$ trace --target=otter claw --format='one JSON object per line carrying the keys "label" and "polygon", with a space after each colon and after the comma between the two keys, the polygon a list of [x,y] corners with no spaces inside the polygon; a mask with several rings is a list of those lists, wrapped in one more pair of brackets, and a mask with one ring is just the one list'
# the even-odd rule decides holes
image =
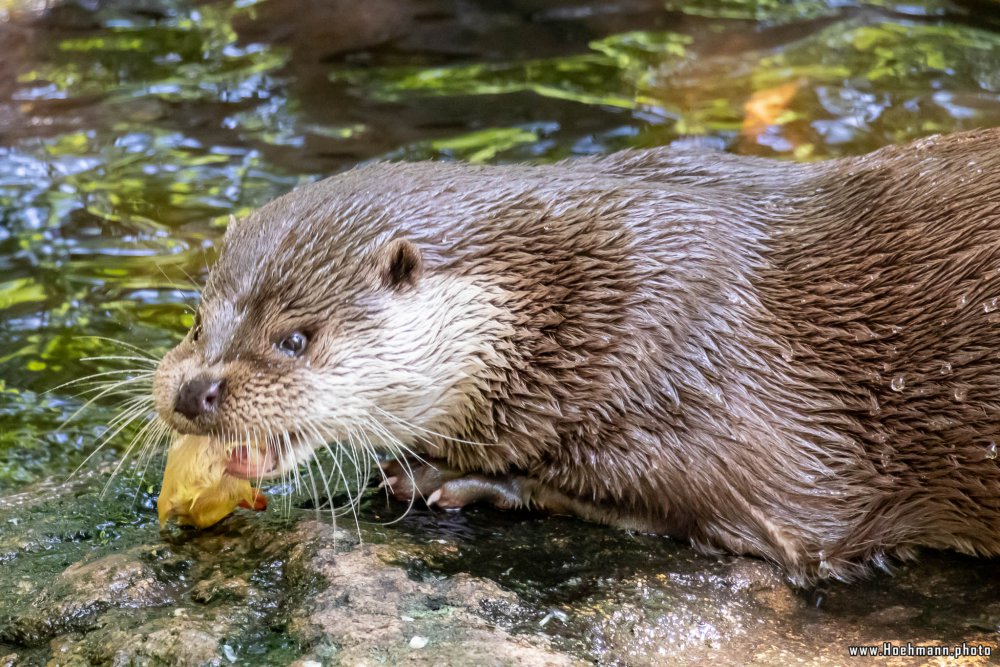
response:
{"label": "otter claw", "polygon": [[416,464],[405,467],[394,460],[383,465],[384,481],[378,486],[387,488],[396,499],[403,502],[412,502],[419,497],[424,499],[427,506],[445,510],[457,510],[468,505],[483,503],[506,509],[527,506],[527,502],[524,490],[515,477],[495,477],[478,474],[464,474],[441,465]]}
{"label": "otter claw", "polygon": [[474,497],[468,497],[462,494],[461,490],[456,494],[451,487],[455,487],[454,480],[442,484],[442,487],[434,491],[426,500],[427,507],[436,507],[439,509],[447,511],[456,511],[461,509],[467,505],[479,502],[479,499]]}
{"label": "otter claw", "polygon": [[446,477],[438,467],[423,463],[403,463],[393,460],[381,464],[383,481],[379,484],[379,488],[385,488],[396,499],[402,502],[412,502],[418,498],[425,499],[441,486]]}
{"label": "otter claw", "polygon": [[442,487],[427,497],[427,506],[432,507],[436,506],[444,510],[456,510],[461,508],[461,505],[456,505],[446,502],[442,502],[444,495],[444,488]]}

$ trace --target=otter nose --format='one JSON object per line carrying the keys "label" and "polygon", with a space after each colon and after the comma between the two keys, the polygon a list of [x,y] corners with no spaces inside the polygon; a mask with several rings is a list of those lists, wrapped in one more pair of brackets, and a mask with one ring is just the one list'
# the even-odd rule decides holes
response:
{"label": "otter nose", "polygon": [[176,399],[174,407],[175,411],[192,420],[204,414],[213,412],[221,401],[225,387],[225,381],[202,376],[188,381],[181,386]]}

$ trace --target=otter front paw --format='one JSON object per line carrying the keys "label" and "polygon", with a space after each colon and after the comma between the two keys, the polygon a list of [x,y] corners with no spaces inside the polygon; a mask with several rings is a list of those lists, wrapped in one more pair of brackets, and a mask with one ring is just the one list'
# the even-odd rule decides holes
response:
{"label": "otter front paw", "polygon": [[519,477],[497,477],[474,473],[464,474],[438,464],[391,461],[381,465],[385,476],[382,486],[387,487],[396,499],[405,502],[412,502],[418,497],[422,497],[429,506],[450,510],[456,510],[470,504],[487,503],[501,509],[511,509],[526,506],[525,490]]}
{"label": "otter front paw", "polygon": [[387,489],[397,501],[411,503],[420,498],[426,501],[448,481],[461,475],[440,463],[420,462],[408,459],[402,460],[391,460],[381,464],[383,480],[379,487]]}

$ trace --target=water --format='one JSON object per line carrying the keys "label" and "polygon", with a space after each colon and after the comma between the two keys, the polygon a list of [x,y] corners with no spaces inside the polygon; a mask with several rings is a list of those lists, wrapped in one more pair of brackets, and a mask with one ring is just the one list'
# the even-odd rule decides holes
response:
{"label": "water", "polygon": [[[0,496],[49,479],[61,480],[82,464],[121,407],[113,400],[101,400],[59,430],[85,400],[60,384],[84,375],[126,368],[132,363],[84,359],[128,353],[114,338],[159,356],[191,325],[191,309],[230,215],[240,215],[303,182],[379,158],[544,162],[631,147],[657,146],[693,134],[734,152],[796,161],[855,154],[937,132],[1000,124],[1000,9],[991,3],[926,0],[907,2],[684,0],[449,2],[442,0],[366,0],[365,4],[293,0],[123,0],[3,3],[0,9],[0,301]],[[154,464],[146,478],[127,477],[53,533],[52,543],[80,543],[29,571],[55,572],[88,550],[156,540],[152,502],[158,474]],[[515,557],[512,574],[485,572],[546,608],[561,601],[559,592],[542,595]],[[128,444],[133,428],[85,463],[85,469],[108,470]],[[465,555],[439,566],[447,574],[469,567],[468,543]],[[80,531],[103,516],[103,527]],[[518,547],[531,553],[533,536]]]}
{"label": "water", "polygon": [[[943,2],[669,2],[615,2],[409,3],[381,0],[361,11],[282,2],[89,1],[15,4],[0,27],[0,81],[0,389],[0,491],[74,469],[118,408],[106,400],[58,433],[54,429],[82,403],[67,389],[44,393],[67,380],[123,366],[80,359],[123,351],[100,336],[120,339],[159,355],[190,325],[190,309],[229,215],[239,215],[298,184],[376,158],[550,161],[570,156],[667,143],[683,135],[705,135],[731,151],[804,160],[856,153],[930,133],[1000,123],[1000,13]],[[116,438],[108,459],[129,439]]]}

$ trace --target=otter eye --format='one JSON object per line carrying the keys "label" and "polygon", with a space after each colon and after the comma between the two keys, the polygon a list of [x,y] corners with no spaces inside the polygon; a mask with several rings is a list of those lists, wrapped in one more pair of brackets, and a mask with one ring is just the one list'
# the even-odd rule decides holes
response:
{"label": "otter eye", "polygon": [[281,340],[278,344],[278,349],[289,356],[296,357],[300,356],[305,350],[307,346],[308,340],[307,336],[301,331],[294,331]]}

